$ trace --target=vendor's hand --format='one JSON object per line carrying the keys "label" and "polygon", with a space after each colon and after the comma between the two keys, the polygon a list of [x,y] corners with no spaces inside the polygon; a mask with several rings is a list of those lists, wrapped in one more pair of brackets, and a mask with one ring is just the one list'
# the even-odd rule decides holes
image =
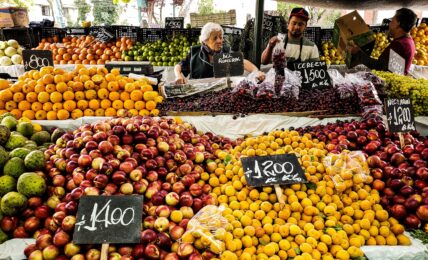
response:
{"label": "vendor's hand", "polygon": [[261,71],[257,71],[257,77],[256,78],[260,81],[264,81],[265,79],[265,73]]}
{"label": "vendor's hand", "polygon": [[186,79],[185,78],[181,76],[182,77],[177,77],[175,81],[176,84],[185,84],[186,83]]}
{"label": "vendor's hand", "polygon": [[269,41],[269,47],[272,48],[280,41],[278,37],[276,36],[272,37]]}

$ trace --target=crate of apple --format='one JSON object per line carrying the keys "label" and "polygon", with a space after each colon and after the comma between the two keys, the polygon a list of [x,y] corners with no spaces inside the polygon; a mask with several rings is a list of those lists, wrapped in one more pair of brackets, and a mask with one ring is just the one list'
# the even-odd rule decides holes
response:
{"label": "crate of apple", "polygon": [[208,175],[216,170],[217,165],[209,160],[216,158],[214,154],[217,149],[230,149],[234,143],[227,138],[220,138],[209,133],[202,135],[197,134],[195,129],[188,123],[178,124],[172,119],[163,118],[156,120],[150,117],[137,117],[133,118],[118,118],[81,126],[78,130],[64,134],[61,138],[44,153],[48,163],[45,170],[49,184],[49,198],[46,205],[41,205],[37,211],[43,210],[36,233],[36,243],[27,247],[25,253],[29,259],[38,259],[39,255],[47,259],[61,258],[84,259],[98,259],[100,252],[100,245],[81,246],[72,243],[72,235],[76,221],[76,214],[80,196],[103,195],[109,196],[138,194],[144,196],[144,212],[140,245],[119,245],[111,246],[109,255],[111,259],[131,258],[172,259],[196,257],[204,254],[210,257],[215,256],[210,251],[199,252],[190,244],[177,242],[186,231],[187,223],[203,206],[215,203],[214,198],[210,195],[211,186],[206,183]]}

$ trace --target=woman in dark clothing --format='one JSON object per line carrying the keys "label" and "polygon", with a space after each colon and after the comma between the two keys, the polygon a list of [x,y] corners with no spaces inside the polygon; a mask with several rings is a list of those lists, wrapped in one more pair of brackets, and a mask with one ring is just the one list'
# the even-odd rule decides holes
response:
{"label": "woman in dark clothing", "polygon": [[[190,51],[186,58],[176,65],[174,70],[177,84],[184,84],[186,81],[186,76],[189,75],[190,79],[197,79],[214,77],[213,68],[213,58],[214,54],[223,53],[230,53],[230,47],[223,45],[224,41],[223,35],[224,33],[222,28],[219,24],[213,23],[208,23],[202,28],[200,38],[201,45],[196,46],[192,46]],[[256,66],[247,60],[244,59],[244,69],[249,72],[257,72],[259,80],[263,80],[265,76],[263,72],[260,72]]]}

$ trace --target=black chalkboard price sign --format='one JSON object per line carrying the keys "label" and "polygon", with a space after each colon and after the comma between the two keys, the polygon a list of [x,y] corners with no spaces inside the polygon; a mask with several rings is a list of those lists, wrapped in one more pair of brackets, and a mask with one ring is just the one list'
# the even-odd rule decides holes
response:
{"label": "black chalkboard price sign", "polygon": [[311,62],[294,63],[294,68],[300,75],[302,82],[302,88],[314,89],[315,88],[323,88],[330,87],[331,85],[329,74],[327,72],[327,67],[325,61],[315,61]]}
{"label": "black chalkboard price sign", "polygon": [[214,57],[214,62],[213,66],[214,70],[214,77],[217,78],[227,77],[234,76],[239,76],[243,74],[244,72],[243,58],[243,54],[240,52],[236,52],[234,53],[227,53],[215,54]]}
{"label": "black chalkboard price sign", "polygon": [[[106,43],[113,40],[115,37],[115,35],[111,32],[109,31],[105,28],[98,28],[100,29],[95,32],[91,34],[94,36],[95,40],[97,40],[101,42]],[[90,46],[91,44],[96,41],[92,41],[94,42],[89,43]]]}
{"label": "black chalkboard price sign", "polygon": [[405,59],[395,52],[394,50],[390,49],[390,52],[388,64],[388,70],[392,72],[400,75],[404,75],[405,69]]}
{"label": "black chalkboard price sign", "polygon": [[23,54],[22,52],[23,57],[24,67],[25,71],[36,70],[38,70],[43,67],[50,66],[54,66],[53,57],[52,51],[46,50],[23,50]]}
{"label": "black chalkboard price sign", "polygon": [[244,169],[247,182],[250,186],[254,187],[278,185],[282,185],[298,183],[306,183],[307,180],[303,170],[300,165],[295,154],[284,154],[282,155],[265,156],[245,157],[241,158],[242,165]]}
{"label": "black chalkboard price sign", "polygon": [[184,17],[166,17],[165,20],[165,28],[168,29],[183,29],[184,27]]}
{"label": "black chalkboard price sign", "polygon": [[395,133],[400,132],[406,132],[410,131],[415,130],[415,126],[414,117],[412,111],[411,100],[407,98],[399,99],[390,98],[386,100],[385,104],[386,106],[386,113],[388,126],[390,131]]}
{"label": "black chalkboard price sign", "polygon": [[271,31],[273,31],[274,23],[274,17],[269,15],[264,14],[266,15],[263,16],[263,20],[262,27],[263,31],[273,32]]}
{"label": "black chalkboard price sign", "polygon": [[143,196],[83,196],[79,201],[77,216],[73,237],[74,244],[95,244],[118,243],[139,243],[142,219]]}

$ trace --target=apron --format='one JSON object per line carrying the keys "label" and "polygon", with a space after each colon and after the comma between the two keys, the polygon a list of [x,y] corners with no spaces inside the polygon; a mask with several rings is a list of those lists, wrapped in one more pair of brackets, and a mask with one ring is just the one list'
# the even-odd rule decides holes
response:
{"label": "apron", "polygon": [[[301,61],[301,56],[303,45],[303,37],[301,37],[300,40],[300,48],[299,55],[298,59],[290,61],[287,58],[287,67],[288,69],[293,71],[295,70],[294,65],[295,63],[299,63],[303,61]],[[285,39],[284,46],[284,50],[285,52],[288,42],[288,35]]]}

